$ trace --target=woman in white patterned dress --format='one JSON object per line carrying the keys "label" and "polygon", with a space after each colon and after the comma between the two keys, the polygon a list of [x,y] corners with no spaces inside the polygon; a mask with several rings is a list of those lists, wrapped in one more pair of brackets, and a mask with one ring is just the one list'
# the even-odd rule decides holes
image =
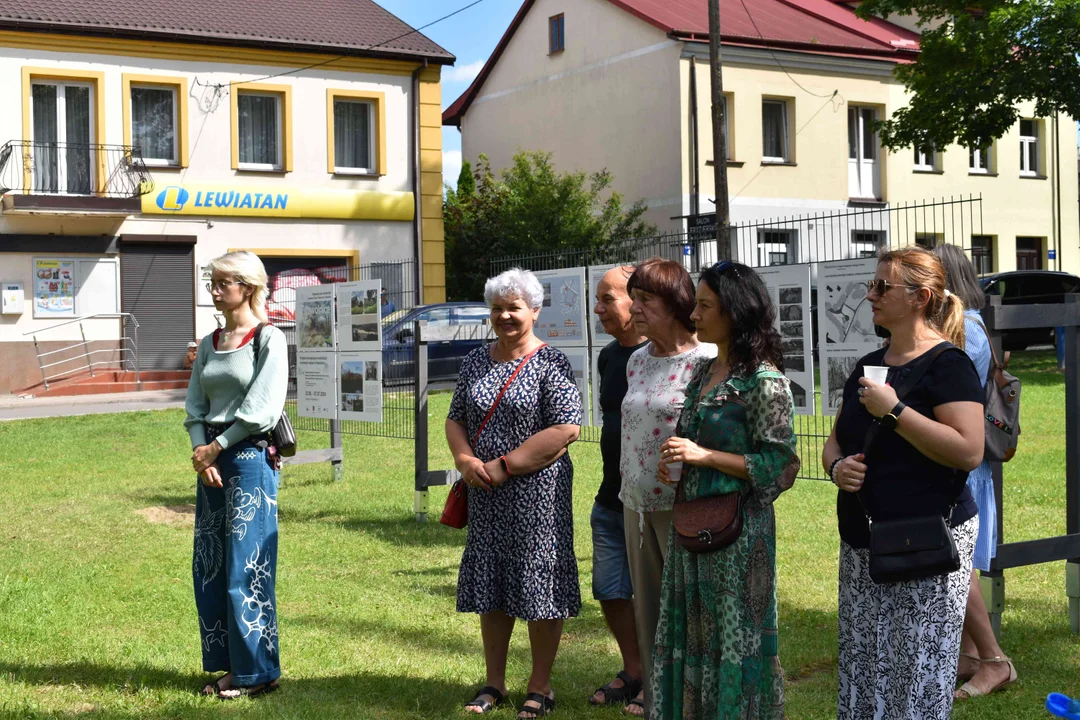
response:
{"label": "woman in white patterned dress", "polygon": [[[662,577],[674,500],[674,486],[661,483],[657,478],[661,444],[674,435],[697,359],[716,357],[716,345],[698,343],[690,315],[694,311],[696,287],[686,270],[677,262],[655,258],[639,264],[627,285],[632,301],[631,311],[636,331],[650,341],[632,355],[627,367],[628,390],[622,404],[621,451],[620,468],[622,479],[620,498],[624,505],[624,528],[633,589],[636,625],[643,666],[643,687],[649,687],[650,665],[660,610]],[[634,715],[645,715],[645,690],[626,707]]]}
{"label": "woman in white patterned dress", "polygon": [[[950,716],[973,554],[979,523],[977,509],[966,483],[967,474],[980,464],[983,454],[982,384],[969,357],[961,349],[965,341],[963,303],[946,288],[943,264],[934,254],[918,247],[883,253],[867,292],[875,323],[891,331],[891,344],[860,359],[845,386],[844,399],[821,459],[838,489],[837,510],[840,531],[838,705],[838,720],[946,720]],[[870,522],[942,516],[949,525],[960,559],[959,570],[905,582],[877,583],[870,577]],[[862,376],[864,366],[888,366],[888,381],[883,385]],[[907,384],[912,373],[919,377],[900,402],[894,387]],[[880,429],[864,455],[867,428],[877,421]]]}

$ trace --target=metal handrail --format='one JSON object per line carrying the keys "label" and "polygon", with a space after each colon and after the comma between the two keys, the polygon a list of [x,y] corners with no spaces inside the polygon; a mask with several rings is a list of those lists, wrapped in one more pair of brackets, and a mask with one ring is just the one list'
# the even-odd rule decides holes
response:
{"label": "metal handrail", "polygon": [[[107,361],[93,361],[90,356],[105,352],[114,353],[114,349],[90,350],[82,323],[87,320],[96,319],[121,319],[120,356],[121,366],[126,369],[133,356],[137,384],[141,384],[140,367],[138,351],[138,330],[140,326],[134,315],[130,313],[98,313],[60,322],[42,329],[25,332],[23,336],[32,335],[45,390],[49,390],[49,381],[65,375],[75,370],[56,373],[48,376],[46,369],[70,363],[76,360],[85,360],[85,366],[94,378],[94,367],[112,364]],[[38,335],[55,329],[78,323],[82,337],[82,341],[51,351],[41,352],[38,343]],[[81,347],[83,351],[82,356],[70,357],[53,363],[43,363],[42,359],[55,354],[68,352]],[[129,338],[127,334],[127,320],[132,321],[134,338]]]}
{"label": "metal handrail", "polygon": [[130,318],[134,324],[136,328],[141,327],[133,314],[120,312],[122,313],[99,313],[75,318],[58,323],[42,329],[25,332],[22,336],[34,335],[52,330],[57,328],[91,319],[105,319]]}

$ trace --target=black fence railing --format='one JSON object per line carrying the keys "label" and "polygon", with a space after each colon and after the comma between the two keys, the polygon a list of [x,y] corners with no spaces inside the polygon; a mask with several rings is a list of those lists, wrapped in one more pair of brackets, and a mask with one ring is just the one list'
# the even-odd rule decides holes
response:
{"label": "black fence railing", "polygon": [[[414,358],[415,346],[399,339],[412,335],[394,330],[417,304],[416,275],[416,259],[410,259],[319,269],[318,273],[305,273],[298,276],[305,278],[295,286],[305,286],[379,279],[387,292],[385,306],[380,299],[383,335],[383,421],[378,423],[344,420],[340,422],[340,432],[348,434],[410,439],[414,437],[414,400],[416,393],[414,374],[407,369],[409,356]],[[271,321],[285,333],[288,342],[290,379],[287,409],[297,429],[330,433],[330,420],[297,416],[296,408],[297,399],[296,370],[295,287],[282,289],[280,276],[279,287],[266,307]]]}
{"label": "black fence railing", "polygon": [[[830,213],[819,213],[734,224],[729,227],[727,242],[717,243],[713,232],[691,231],[644,238],[599,248],[564,249],[494,259],[489,267],[492,276],[514,266],[536,271],[618,263],[635,263],[654,256],[681,261],[691,274],[720,260],[732,259],[753,267],[807,264],[816,278],[817,263],[873,257],[882,249],[916,245],[931,247],[944,243],[960,246],[969,254],[980,274],[993,272],[994,238],[983,234],[981,198],[972,196],[875,207],[853,207]],[[827,480],[819,460],[824,443],[833,428],[833,417],[821,414],[821,390],[814,388],[815,406],[820,414],[796,416],[795,424],[802,464],[800,478]],[[810,316],[815,375],[820,378],[819,332],[817,327],[818,299],[812,282]],[[599,442],[599,427],[583,427],[580,439],[587,442]]]}
{"label": "black fence railing", "polygon": [[154,190],[154,182],[138,148],[127,146],[78,143],[13,140],[0,146],[0,194],[11,192],[34,194],[55,194],[131,198],[148,194]]}

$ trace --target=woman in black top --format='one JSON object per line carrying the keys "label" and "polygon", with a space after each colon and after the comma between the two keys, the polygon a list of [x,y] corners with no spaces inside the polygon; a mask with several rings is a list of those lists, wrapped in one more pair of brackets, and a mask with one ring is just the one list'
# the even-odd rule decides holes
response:
{"label": "woman in black top", "polygon": [[[821,460],[839,490],[837,508],[841,540],[839,592],[839,720],[876,718],[924,720],[950,717],[967,592],[978,525],[977,509],[966,485],[967,473],[980,465],[984,447],[981,383],[964,347],[963,303],[946,290],[944,268],[936,255],[917,247],[883,253],[866,297],[873,307],[873,322],[891,331],[891,345],[861,358],[845,385],[843,402]],[[869,516],[876,520],[923,517],[938,513],[947,518],[962,561],[956,572],[904,583],[874,584],[869,575]],[[900,403],[894,390],[916,366],[927,370]],[[888,382],[882,385],[863,377],[864,366],[888,366]],[[866,430],[877,417],[882,426],[867,454],[863,455]],[[933,359],[932,354],[945,340],[955,344]]]}

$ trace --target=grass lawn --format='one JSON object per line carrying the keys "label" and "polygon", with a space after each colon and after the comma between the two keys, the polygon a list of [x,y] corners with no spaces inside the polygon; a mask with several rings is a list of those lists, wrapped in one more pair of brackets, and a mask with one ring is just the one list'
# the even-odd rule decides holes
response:
{"label": "grass lawn", "polygon": [[[345,482],[332,485],[326,465],[294,468],[285,472],[280,497],[281,542],[278,592],[284,677],[282,691],[264,699],[226,704],[194,696],[203,682],[191,577],[191,514],[194,484],[180,410],[0,423],[0,718],[168,718],[243,717],[322,718],[440,718],[461,716],[459,706],[484,679],[477,621],[453,611],[457,568],[465,535],[435,523],[446,490],[431,491],[432,522],[420,526],[412,520],[412,441],[347,437]],[[788,677],[787,708],[792,720],[835,718],[837,539],[832,485],[802,480],[777,502],[781,658]],[[956,707],[954,718],[1045,718],[1041,705],[1048,691],[1080,692],[1080,642],[1069,630],[1063,563],[1008,571],[1003,646],[1016,662],[1021,682],[1006,692]],[[1020,455],[1006,467],[1005,539],[1013,542],[1064,533],[1064,390],[1051,353],[1034,353],[1013,362],[1024,382],[1023,435]],[[588,708],[585,698],[620,668],[617,652],[590,592],[592,556],[587,518],[601,469],[596,444],[574,446],[576,539],[585,607],[580,617],[568,622],[554,677],[559,717],[618,718],[618,710]],[[512,696],[520,703],[529,666],[527,637],[521,626],[512,645],[509,673]],[[439,436],[432,440],[432,467],[449,467],[449,456]],[[441,394],[432,401],[433,426],[441,428],[449,397]],[[326,435],[301,435],[306,447],[326,446]]]}

